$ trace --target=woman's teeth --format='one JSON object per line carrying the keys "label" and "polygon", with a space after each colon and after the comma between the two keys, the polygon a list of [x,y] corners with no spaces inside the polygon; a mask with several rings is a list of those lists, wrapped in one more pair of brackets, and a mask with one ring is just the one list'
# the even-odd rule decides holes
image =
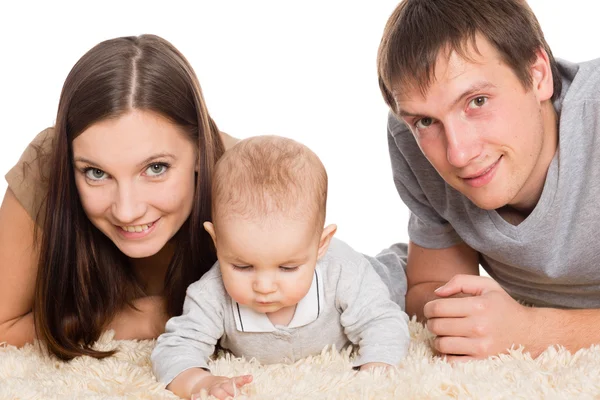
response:
{"label": "woman's teeth", "polygon": [[153,224],[154,223],[150,223],[148,224],[139,225],[131,226],[120,226],[122,230],[123,230],[127,232],[142,232],[148,230]]}

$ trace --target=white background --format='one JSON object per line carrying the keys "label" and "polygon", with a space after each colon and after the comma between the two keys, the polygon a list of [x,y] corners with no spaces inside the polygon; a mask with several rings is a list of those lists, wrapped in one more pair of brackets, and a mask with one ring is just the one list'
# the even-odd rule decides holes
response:
{"label": "white background", "polygon": [[[0,11],[0,175],[4,175],[17,161],[21,153],[36,133],[53,124],[62,85],[71,67],[87,50],[100,41],[119,36],[155,33],[172,42],[190,61],[199,77],[210,112],[221,130],[241,138],[261,134],[276,134],[291,137],[308,145],[320,156],[328,170],[330,181],[328,222],[339,224],[338,236],[362,252],[373,254],[394,242],[407,240],[406,228],[408,212],[397,195],[392,181],[386,142],[386,107],[379,93],[376,76],[376,51],[385,22],[397,4],[396,0],[349,1],[227,1],[221,0],[153,2],[108,0],[100,2],[26,1],[1,2]],[[567,3],[550,0],[531,0],[530,4],[536,13],[555,55],[577,62],[600,56],[594,0],[571,0]],[[4,193],[7,183],[1,178],[0,193]]]}

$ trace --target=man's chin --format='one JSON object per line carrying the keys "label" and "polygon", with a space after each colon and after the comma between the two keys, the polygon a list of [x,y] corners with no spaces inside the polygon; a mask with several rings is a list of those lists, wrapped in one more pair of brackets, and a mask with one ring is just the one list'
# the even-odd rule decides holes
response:
{"label": "man's chin", "polygon": [[495,210],[503,207],[507,205],[507,200],[503,197],[497,196],[493,196],[468,196],[472,203],[481,209],[489,211]]}

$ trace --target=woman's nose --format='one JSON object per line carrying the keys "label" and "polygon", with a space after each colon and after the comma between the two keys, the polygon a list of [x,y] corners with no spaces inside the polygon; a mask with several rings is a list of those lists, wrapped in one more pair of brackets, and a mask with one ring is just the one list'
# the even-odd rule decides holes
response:
{"label": "woman's nose", "polygon": [[145,214],[146,208],[145,202],[136,194],[134,189],[130,186],[126,187],[122,186],[118,188],[118,192],[112,207],[112,213],[115,219],[122,225],[127,225],[138,221]]}

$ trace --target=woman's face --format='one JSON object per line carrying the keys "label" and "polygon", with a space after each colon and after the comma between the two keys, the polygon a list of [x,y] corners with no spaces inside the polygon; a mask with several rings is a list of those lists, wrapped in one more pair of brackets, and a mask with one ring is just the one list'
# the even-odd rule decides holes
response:
{"label": "woman's face", "polygon": [[116,244],[124,254],[132,258],[141,258],[155,255],[173,237],[191,213],[195,185],[196,147],[182,129],[157,113],[141,110],[134,110],[116,119],[108,119],[94,124],[73,140],[73,153],[75,180],[84,211],[92,223]]}

